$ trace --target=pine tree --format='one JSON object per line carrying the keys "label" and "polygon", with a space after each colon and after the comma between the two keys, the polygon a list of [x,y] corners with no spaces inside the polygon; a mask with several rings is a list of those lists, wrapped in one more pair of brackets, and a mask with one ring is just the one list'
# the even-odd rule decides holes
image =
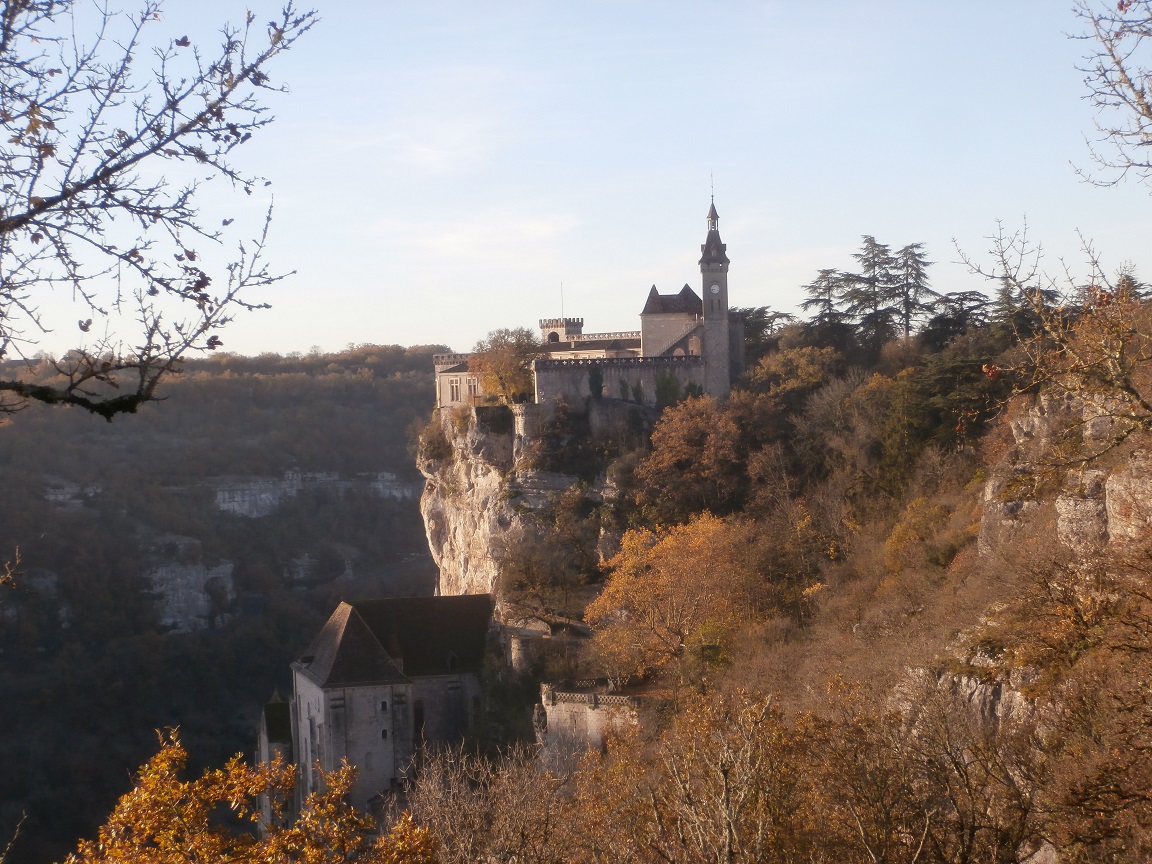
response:
{"label": "pine tree", "polygon": [[922,243],[913,243],[905,246],[896,253],[892,275],[903,333],[905,340],[910,337],[914,322],[930,310],[931,306],[929,301],[940,296],[929,288],[929,280],[926,270],[933,262],[927,261]]}
{"label": "pine tree", "polygon": [[848,275],[843,297],[849,314],[858,326],[861,343],[872,352],[878,353],[881,347],[895,335],[897,322],[900,316],[895,276],[896,262],[888,245],[879,243],[870,235],[863,235],[861,250],[853,255],[859,266],[859,272]]}

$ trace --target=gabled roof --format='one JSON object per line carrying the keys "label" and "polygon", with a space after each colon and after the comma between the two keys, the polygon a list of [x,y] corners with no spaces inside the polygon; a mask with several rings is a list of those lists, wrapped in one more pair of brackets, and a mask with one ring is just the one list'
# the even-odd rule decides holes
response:
{"label": "gabled roof", "polygon": [[701,315],[703,311],[702,302],[698,295],[686,284],[678,294],[661,295],[653,284],[641,314],[687,313]]}
{"label": "gabled roof", "polygon": [[490,595],[466,595],[445,597],[393,598],[340,603],[304,655],[293,665],[320,687],[331,687],[404,682],[414,676],[448,674],[455,672],[477,672],[481,670],[493,606]]}
{"label": "gabled roof", "polygon": [[295,665],[320,687],[376,683],[403,682],[405,678],[379,640],[353,606],[342,601],[307,650],[299,659]]}

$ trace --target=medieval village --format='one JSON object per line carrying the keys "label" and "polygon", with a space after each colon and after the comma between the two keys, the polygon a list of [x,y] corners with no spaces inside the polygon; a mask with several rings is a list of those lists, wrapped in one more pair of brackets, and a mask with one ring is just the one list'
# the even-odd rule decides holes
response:
{"label": "medieval village", "polygon": [[1152,307],[1148,231],[1152,0],[996,4],[584,3],[333,4],[333,8],[230,9],[225,2],[0,0],[0,724],[0,864],[291,864],[1125,864],[1152,861]]}

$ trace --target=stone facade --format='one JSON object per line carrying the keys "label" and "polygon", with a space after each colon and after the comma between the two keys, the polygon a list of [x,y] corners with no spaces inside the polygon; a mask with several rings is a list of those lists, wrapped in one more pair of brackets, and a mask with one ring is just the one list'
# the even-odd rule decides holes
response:
{"label": "stone facade", "polygon": [[292,664],[293,694],[290,704],[291,746],[299,771],[296,807],[321,784],[315,766],[332,772],[345,760],[359,769],[351,794],[352,803],[362,808],[374,807],[382,794],[403,784],[426,746],[457,743],[478,732],[484,709],[482,672],[492,626],[492,600],[487,594],[456,597],[398,598],[341,603],[306,652]]}
{"label": "stone facade", "polygon": [[541,701],[536,705],[533,719],[537,741],[541,748],[541,757],[545,764],[560,765],[589,749],[603,750],[609,737],[623,734],[641,724],[641,714],[645,701],[644,697],[633,693],[611,692],[603,681],[586,680],[557,684],[541,684]]}

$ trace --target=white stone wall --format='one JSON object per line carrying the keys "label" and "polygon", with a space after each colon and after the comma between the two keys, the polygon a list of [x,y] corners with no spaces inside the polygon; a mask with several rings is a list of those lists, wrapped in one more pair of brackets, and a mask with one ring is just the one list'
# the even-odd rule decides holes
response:
{"label": "white stone wall", "polygon": [[415,678],[411,683],[370,685],[322,690],[298,670],[293,670],[294,694],[292,705],[293,746],[300,772],[297,810],[308,793],[318,788],[320,780],[313,767],[317,761],[325,772],[337,769],[344,758],[358,770],[350,795],[353,805],[368,809],[373,798],[404,779],[411,767],[422,737],[417,727],[418,713],[423,713],[422,741],[456,743],[475,731],[483,704],[479,676],[470,673]]}
{"label": "white stone wall", "polygon": [[589,749],[602,749],[610,735],[622,733],[639,724],[637,700],[629,696],[591,692],[563,692],[543,684],[541,704],[537,706],[536,726],[537,738],[544,751],[545,762],[554,763]]}

